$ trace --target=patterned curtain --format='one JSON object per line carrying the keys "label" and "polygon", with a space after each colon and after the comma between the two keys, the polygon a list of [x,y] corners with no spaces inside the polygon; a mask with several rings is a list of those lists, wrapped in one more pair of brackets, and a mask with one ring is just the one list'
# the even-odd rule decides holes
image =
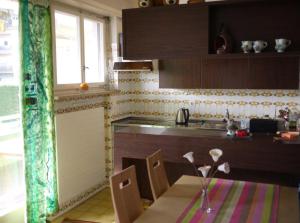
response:
{"label": "patterned curtain", "polygon": [[49,0],[20,0],[20,6],[21,58],[21,69],[22,81],[21,85],[23,126],[24,132],[25,166],[25,172],[27,203],[27,223],[45,223],[47,215],[55,213],[58,209],[57,192],[56,161],[54,126],[53,95],[52,49],[51,42],[51,25],[49,4]]}

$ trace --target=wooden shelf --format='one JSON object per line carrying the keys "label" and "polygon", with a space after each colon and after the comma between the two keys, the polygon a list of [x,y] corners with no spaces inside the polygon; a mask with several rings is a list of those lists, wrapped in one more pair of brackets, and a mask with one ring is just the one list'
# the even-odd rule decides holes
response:
{"label": "wooden shelf", "polygon": [[260,40],[266,41],[268,45],[264,52],[274,53],[275,39],[282,38],[288,39],[292,41],[292,43],[287,50],[292,52],[295,51],[300,51],[300,30],[296,27],[299,27],[300,15],[299,11],[300,9],[300,1],[281,1],[277,0],[273,1],[263,0],[265,1],[258,1],[248,2],[244,4],[218,4],[209,6],[209,53],[215,53],[214,44],[215,39],[219,34],[221,25],[224,25],[230,36],[232,41],[232,53],[241,53],[241,41],[249,40],[253,41]]}

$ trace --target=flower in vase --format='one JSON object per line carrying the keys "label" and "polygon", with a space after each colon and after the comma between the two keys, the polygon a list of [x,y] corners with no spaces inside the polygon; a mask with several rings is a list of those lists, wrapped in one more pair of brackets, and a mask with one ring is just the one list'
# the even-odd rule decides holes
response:
{"label": "flower in vase", "polygon": [[184,156],[183,154],[183,158],[186,158],[190,163],[194,163],[194,161],[193,152],[190,152],[186,153]]}
{"label": "flower in vase", "polygon": [[209,153],[212,158],[214,162],[217,162],[222,155],[223,155],[223,151],[221,149],[215,148],[216,149],[211,149],[209,152]]}
{"label": "flower in vase", "polygon": [[226,162],[218,166],[218,170],[224,172],[225,174],[229,174],[230,170],[230,167],[228,162]]}
{"label": "flower in vase", "polygon": [[202,174],[204,178],[206,178],[211,168],[211,166],[207,165],[208,166],[203,166],[198,168],[198,169]]}

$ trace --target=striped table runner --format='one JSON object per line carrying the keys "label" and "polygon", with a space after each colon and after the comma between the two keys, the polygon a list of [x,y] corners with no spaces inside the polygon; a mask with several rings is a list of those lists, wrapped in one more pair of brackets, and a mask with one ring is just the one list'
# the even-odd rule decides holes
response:
{"label": "striped table runner", "polygon": [[275,185],[249,182],[226,180],[222,179],[212,179],[212,180],[209,186],[209,194],[210,204],[213,212],[208,214],[200,209],[200,207],[202,200],[201,191],[195,195],[191,202],[177,220],[177,223],[202,223],[200,222],[210,223],[273,223],[277,222],[278,207],[279,199],[279,186]]}

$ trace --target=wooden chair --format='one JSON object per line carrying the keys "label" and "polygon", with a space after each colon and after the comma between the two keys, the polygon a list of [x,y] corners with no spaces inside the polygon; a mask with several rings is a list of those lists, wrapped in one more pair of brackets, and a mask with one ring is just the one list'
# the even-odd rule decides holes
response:
{"label": "wooden chair", "polygon": [[163,194],[166,190],[167,191],[170,186],[167,177],[163,161],[161,150],[158,150],[153,154],[147,157],[146,159],[148,172],[152,193],[154,200],[157,200],[159,196]]}
{"label": "wooden chair", "polygon": [[134,221],[143,211],[142,201],[140,195],[137,183],[135,166],[131,166],[126,169],[115,175],[110,177],[110,184],[113,203],[116,218],[116,222],[121,223],[130,223]]}

